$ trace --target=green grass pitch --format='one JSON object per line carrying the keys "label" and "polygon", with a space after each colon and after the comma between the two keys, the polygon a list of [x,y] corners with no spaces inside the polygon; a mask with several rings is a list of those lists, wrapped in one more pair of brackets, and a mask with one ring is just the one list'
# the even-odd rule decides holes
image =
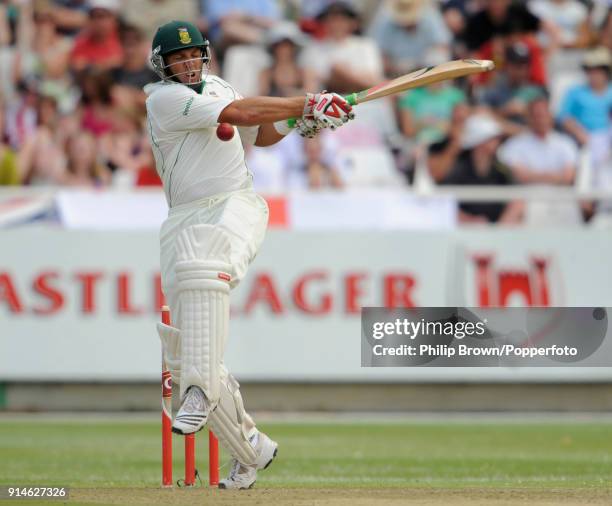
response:
{"label": "green grass pitch", "polygon": [[[541,485],[563,487],[612,485],[612,425],[603,423],[490,423],[442,422],[420,423],[267,423],[260,427],[280,443],[279,458],[268,471],[261,473],[259,483],[268,487],[351,486],[366,485],[370,487],[423,486],[458,487],[477,484],[483,486]],[[0,484],[44,484],[83,487],[155,487],[160,481],[160,424],[152,422],[91,422],[86,420],[82,423],[53,422],[0,422]],[[207,438],[198,436],[198,467],[205,476],[207,458]],[[182,467],[182,439],[174,435],[175,473],[178,478]]]}
{"label": "green grass pitch", "polygon": [[[507,488],[536,489],[610,489],[612,485],[612,425],[604,422],[492,422],[437,421],[362,423],[358,422],[264,423],[259,427],[279,442],[279,457],[269,469],[260,473],[256,487],[260,489],[319,489],[366,488],[371,491],[378,489],[466,489],[472,487],[495,490]],[[160,484],[160,426],[158,422],[139,419],[120,422],[117,418],[101,421],[84,418],[81,423],[49,419],[34,421],[0,420],[0,485],[62,485],[92,489],[119,488],[158,488]],[[197,467],[204,480],[207,476],[207,438],[203,431],[197,439]],[[182,475],[182,438],[174,436],[175,480]],[[222,478],[227,472],[226,466],[221,469]],[[228,456],[222,453],[222,465]]]}

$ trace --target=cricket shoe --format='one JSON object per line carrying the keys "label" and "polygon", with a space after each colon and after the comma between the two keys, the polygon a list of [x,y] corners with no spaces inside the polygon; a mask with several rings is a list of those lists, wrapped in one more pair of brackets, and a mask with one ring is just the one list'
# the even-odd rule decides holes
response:
{"label": "cricket shoe", "polygon": [[172,427],[172,432],[183,435],[195,433],[201,430],[207,422],[209,411],[204,393],[200,387],[195,386],[191,386],[187,391],[181,406],[174,420]]}
{"label": "cricket shoe", "polygon": [[265,469],[272,463],[278,452],[278,444],[263,433],[257,431],[250,441],[257,453],[257,457],[254,465],[246,465],[241,463],[236,459],[232,459],[231,464],[230,472],[227,478],[220,481],[218,487],[221,489],[232,489],[236,490],[252,488],[256,481],[258,469]]}

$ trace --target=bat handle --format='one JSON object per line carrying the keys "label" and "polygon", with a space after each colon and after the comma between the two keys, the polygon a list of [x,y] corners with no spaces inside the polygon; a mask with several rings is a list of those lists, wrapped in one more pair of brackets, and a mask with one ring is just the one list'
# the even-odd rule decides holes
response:
{"label": "bat handle", "polygon": [[357,104],[357,93],[351,93],[351,94],[344,96],[345,100],[352,106],[358,105]]}
{"label": "bat handle", "polygon": [[[344,96],[345,100],[352,106],[358,105],[357,104],[357,93],[351,93],[351,94]],[[297,119],[295,118],[291,118],[287,120],[287,123],[290,128],[295,128],[296,126]]]}

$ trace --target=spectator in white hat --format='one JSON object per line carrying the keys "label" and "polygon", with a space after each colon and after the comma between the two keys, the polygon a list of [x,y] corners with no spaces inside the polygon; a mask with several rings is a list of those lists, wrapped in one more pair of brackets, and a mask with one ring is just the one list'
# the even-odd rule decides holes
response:
{"label": "spectator in white hat", "polygon": [[587,83],[578,85],[570,89],[564,98],[559,116],[559,120],[565,129],[569,133],[582,145],[588,144],[592,135],[606,135],[611,125],[610,111],[612,110],[612,84],[611,80],[612,64],[612,58],[609,50],[603,46],[587,52],[583,61],[583,66],[587,79]]}
{"label": "spectator in white hat", "polygon": [[298,63],[298,55],[307,42],[307,38],[293,22],[279,22],[268,33],[266,39],[266,45],[271,60],[270,65],[261,72],[259,78],[259,94],[270,96],[294,96],[304,93],[305,74],[304,70]]}
{"label": "spectator in white hat", "polygon": [[[478,113],[467,118],[461,139],[461,149],[457,154],[451,166],[450,171],[439,184],[462,185],[510,185],[514,183],[510,169],[498,159],[497,154],[503,132],[497,121],[489,115]],[[459,218],[461,223],[517,223],[522,220],[523,202],[515,201],[509,202],[461,202],[459,209]],[[443,152],[444,146],[440,152],[430,151],[430,159],[434,158]]]}

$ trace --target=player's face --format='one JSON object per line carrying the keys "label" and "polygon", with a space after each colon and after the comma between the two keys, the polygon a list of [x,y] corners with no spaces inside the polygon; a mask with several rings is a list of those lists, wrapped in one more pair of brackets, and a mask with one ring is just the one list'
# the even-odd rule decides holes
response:
{"label": "player's face", "polygon": [[175,75],[183,84],[195,84],[201,81],[201,74],[203,65],[202,54],[202,50],[197,47],[180,50],[172,53],[166,57],[166,65],[169,66],[166,71],[168,75]]}

